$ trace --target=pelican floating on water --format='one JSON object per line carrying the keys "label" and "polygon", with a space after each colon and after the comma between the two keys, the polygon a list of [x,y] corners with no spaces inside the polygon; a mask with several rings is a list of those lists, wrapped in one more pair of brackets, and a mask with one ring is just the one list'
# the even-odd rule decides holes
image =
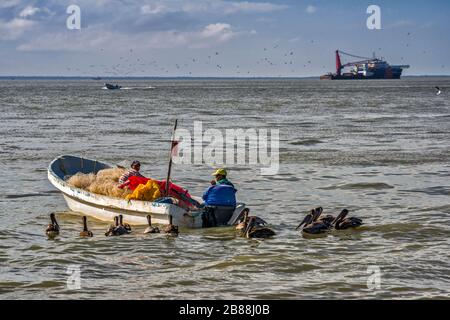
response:
{"label": "pelican floating on water", "polygon": [[107,231],[105,232],[105,236],[112,236],[116,235],[114,234],[114,230],[117,226],[118,228],[118,218],[116,215],[114,218],[114,224],[113,224],[109,226]]}
{"label": "pelican floating on water", "polygon": [[255,216],[249,216],[249,213],[250,209],[248,208],[246,208],[241,212],[242,218],[237,221],[241,221],[235,226],[236,230],[244,232],[251,218],[255,218],[256,220],[256,224],[259,226],[266,226],[267,224],[267,222],[263,219],[259,217]]}
{"label": "pelican floating on water", "polygon": [[127,231],[128,233],[131,232],[131,226],[127,223],[123,223],[123,216],[121,213],[119,216],[119,225],[124,227]]}
{"label": "pelican floating on water", "polygon": [[320,206],[319,208],[313,209],[311,211],[303,220],[297,227],[296,230],[299,229],[303,224],[302,232],[310,234],[318,234],[326,232],[332,228],[332,224],[329,222],[330,218],[328,215],[323,217],[322,221],[319,218],[323,210]]}
{"label": "pelican floating on water", "polygon": [[265,226],[261,225],[257,222],[257,217],[250,217],[248,224],[245,230],[244,234],[246,238],[267,238],[271,237],[275,235],[275,232],[271,229]]}
{"label": "pelican floating on water", "polygon": [[160,231],[158,227],[153,227],[152,224],[151,219],[151,215],[147,215],[148,227],[145,229],[144,234],[151,233],[160,233]]}
{"label": "pelican floating on water", "polygon": [[324,222],[329,223],[327,224],[332,224],[332,223],[335,219],[335,217],[334,216],[329,214],[323,215],[323,208],[321,207],[319,207],[314,210],[319,211],[317,221]]}
{"label": "pelican floating on water", "polygon": [[347,209],[343,209],[339,215],[338,215],[333,223],[336,230],[343,230],[351,228],[355,228],[361,226],[363,223],[361,219],[356,217],[354,217],[346,218],[349,212]]}
{"label": "pelican floating on water", "polygon": [[46,235],[51,238],[56,236],[59,235],[60,228],[58,224],[54,213],[52,213],[50,214],[51,224],[48,225],[46,229]]}
{"label": "pelican floating on water", "polygon": [[169,223],[163,230],[165,233],[170,235],[177,236],[179,232],[178,227],[179,226],[175,226],[172,224],[173,220],[173,219],[172,215],[169,215]]}
{"label": "pelican floating on water", "polygon": [[110,226],[107,231],[106,230],[105,236],[119,236],[124,234],[128,234],[130,232],[120,223],[119,218],[119,216],[115,216],[114,219],[115,224]]}
{"label": "pelican floating on water", "polygon": [[88,231],[87,224],[87,220],[86,216],[84,216],[82,217],[83,225],[83,231],[79,233],[81,237],[93,237],[93,233],[89,230]]}
{"label": "pelican floating on water", "polygon": [[238,223],[235,228],[239,231],[245,230],[247,226],[248,220],[249,209],[247,208],[246,207],[243,211],[243,216],[241,222]]}

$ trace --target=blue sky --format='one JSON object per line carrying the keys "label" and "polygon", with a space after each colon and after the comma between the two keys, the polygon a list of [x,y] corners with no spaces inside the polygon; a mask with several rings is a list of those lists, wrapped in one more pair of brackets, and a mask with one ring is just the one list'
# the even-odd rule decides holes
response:
{"label": "blue sky", "polygon": [[[132,76],[315,76],[334,70],[334,50],[338,49],[358,55],[369,56],[374,52],[392,64],[410,64],[411,68],[404,73],[407,75],[427,74],[432,75],[450,74],[450,1],[361,1],[351,0],[341,1],[263,0],[259,1],[193,0],[48,0],[44,1],[0,0],[0,75]],[[68,30],[66,26],[66,8],[73,3],[81,8],[81,30]],[[370,30],[366,27],[367,7],[373,3],[381,7],[381,30]]]}

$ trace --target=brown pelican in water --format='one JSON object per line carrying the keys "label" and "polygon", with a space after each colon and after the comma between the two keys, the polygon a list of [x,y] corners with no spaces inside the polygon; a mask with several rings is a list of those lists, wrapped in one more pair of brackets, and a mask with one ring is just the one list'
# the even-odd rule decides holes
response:
{"label": "brown pelican in water", "polygon": [[235,226],[236,230],[240,231],[245,232],[247,226],[251,218],[255,218],[257,226],[266,226],[267,224],[267,222],[261,218],[256,216],[250,216],[248,215],[250,210],[249,208],[245,208],[241,213],[242,217],[239,221],[241,221]]}
{"label": "brown pelican in water", "polygon": [[248,222],[248,217],[249,209],[247,208],[246,207],[243,211],[243,216],[241,222],[238,223],[235,228],[240,231],[243,230],[245,230]]}
{"label": "brown pelican in water", "polygon": [[55,236],[59,235],[60,228],[56,220],[55,214],[53,213],[50,214],[51,223],[47,226],[46,231],[46,235],[51,238],[55,237]]}
{"label": "brown pelican in water", "polygon": [[83,231],[79,233],[81,237],[93,237],[93,233],[89,230],[88,231],[87,224],[87,220],[86,216],[84,216],[82,217],[83,225]]}
{"label": "brown pelican in water", "polygon": [[112,236],[116,235],[114,233],[115,228],[118,227],[119,223],[118,225],[118,218],[116,215],[114,218],[114,224],[110,225],[108,229],[105,233],[105,236]]}
{"label": "brown pelican in water", "polygon": [[303,225],[305,226],[311,223],[313,219],[315,213],[315,209],[312,209],[310,213],[305,216],[301,223],[297,226],[295,230],[297,230]]}
{"label": "brown pelican in water", "polygon": [[351,228],[355,228],[361,226],[363,223],[361,219],[356,217],[354,217],[346,218],[349,212],[347,209],[343,209],[339,215],[336,218],[333,223],[336,230],[343,230]]}
{"label": "brown pelican in water", "polygon": [[175,236],[177,236],[179,232],[178,227],[179,226],[175,226],[171,223],[173,223],[173,219],[172,215],[169,215],[169,224],[165,227],[164,227],[163,231],[167,234]]}
{"label": "brown pelican in water", "polygon": [[275,232],[271,229],[265,226],[261,225],[257,222],[257,217],[250,217],[248,224],[245,230],[244,235],[246,238],[267,238],[271,237],[275,235]]}
{"label": "brown pelican in water", "polygon": [[152,224],[151,219],[151,215],[147,215],[148,227],[145,229],[144,234],[151,233],[160,233],[160,231],[158,227],[153,227]]}
{"label": "brown pelican in water", "polygon": [[111,225],[105,234],[105,236],[119,236],[124,234],[128,234],[129,232],[121,223],[120,225],[119,216],[116,216],[114,217],[115,225]]}
{"label": "brown pelican in water", "polygon": [[123,217],[121,213],[119,216],[119,225],[124,227],[127,231],[128,233],[131,232],[131,226],[127,223],[123,223]]}
{"label": "brown pelican in water", "polygon": [[318,219],[322,212],[322,208],[318,207],[320,208],[314,209],[312,209],[310,213],[305,217],[301,223],[297,226],[296,230],[300,228],[303,224],[302,232],[310,234],[318,234],[323,233],[331,229],[333,225],[325,220],[318,220]]}
{"label": "brown pelican in water", "polygon": [[319,216],[317,220],[318,221],[325,222],[329,224],[332,224],[335,219],[335,217],[334,216],[329,214],[323,215],[323,208],[321,207],[319,207],[314,210],[319,211]]}

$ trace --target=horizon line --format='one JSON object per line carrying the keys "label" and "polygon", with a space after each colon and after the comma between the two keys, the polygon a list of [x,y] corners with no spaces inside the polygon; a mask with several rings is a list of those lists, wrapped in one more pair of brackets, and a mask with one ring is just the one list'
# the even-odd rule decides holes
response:
{"label": "horizon line", "polygon": [[[98,81],[104,79],[311,79],[320,78],[320,76],[252,76],[184,76],[81,76],[59,75],[0,75],[0,79],[4,80],[8,80],[21,79],[47,79],[51,78],[56,79],[86,79]],[[405,75],[400,78],[421,77],[450,77],[450,74],[434,75],[420,74],[415,75]]]}

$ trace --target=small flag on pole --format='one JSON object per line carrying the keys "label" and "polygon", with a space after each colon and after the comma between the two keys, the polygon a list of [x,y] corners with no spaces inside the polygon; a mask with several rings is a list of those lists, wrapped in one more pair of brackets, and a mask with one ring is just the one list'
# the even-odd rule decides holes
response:
{"label": "small flag on pole", "polygon": [[178,156],[179,146],[178,148],[179,144],[179,141],[175,140],[173,140],[172,143],[171,151],[171,155],[172,157],[177,156]]}

